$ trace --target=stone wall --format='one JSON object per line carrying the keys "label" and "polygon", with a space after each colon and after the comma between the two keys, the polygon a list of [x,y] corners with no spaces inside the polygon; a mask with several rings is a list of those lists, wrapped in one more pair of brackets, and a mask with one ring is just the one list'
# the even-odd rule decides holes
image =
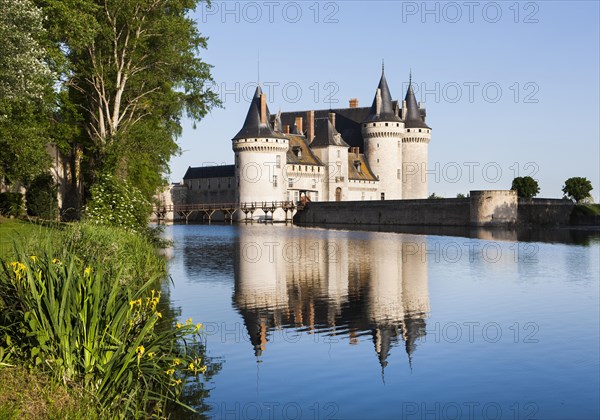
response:
{"label": "stone wall", "polygon": [[554,226],[570,224],[570,218],[574,205],[570,200],[556,199],[535,199],[529,200],[519,199],[518,210],[518,216],[519,224],[524,225],[547,225]]}
{"label": "stone wall", "polygon": [[485,190],[481,191],[470,191],[470,224],[474,226],[504,226],[517,223],[518,211],[517,213],[518,203],[518,197],[516,191],[510,190]]}
{"label": "stone wall", "polygon": [[569,226],[573,205],[570,201],[557,199],[544,199],[520,200],[513,191],[470,191],[470,198],[460,199],[453,198],[441,199],[337,202],[311,202],[306,208],[295,215],[294,222],[301,225],[369,225],[392,226],[441,226],[454,227],[481,226],[485,227],[538,226]]}
{"label": "stone wall", "polygon": [[351,224],[374,225],[402,225],[425,226],[468,226],[470,222],[470,199],[454,199],[426,200],[401,200],[334,202],[312,202],[303,211],[299,211],[294,218],[294,222],[300,224]]}

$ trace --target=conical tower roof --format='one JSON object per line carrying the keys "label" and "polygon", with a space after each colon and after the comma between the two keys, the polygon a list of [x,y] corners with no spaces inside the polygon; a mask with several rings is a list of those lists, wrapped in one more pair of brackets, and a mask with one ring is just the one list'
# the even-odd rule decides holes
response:
{"label": "conical tower roof", "polygon": [[258,85],[256,91],[251,103],[243,126],[241,129],[233,139],[233,140],[247,138],[286,138],[283,134],[277,133],[273,130],[268,121],[269,111],[267,106],[266,110],[267,116],[267,123],[262,123],[260,114],[262,89]]}
{"label": "conical tower roof", "polygon": [[[391,94],[385,76],[383,67],[382,69],[382,73],[369,115],[364,122],[401,122],[400,118],[396,114],[393,107]],[[378,94],[380,97],[380,102],[379,113],[377,108]]]}
{"label": "conical tower roof", "polygon": [[404,119],[406,128],[430,128],[423,120],[420,111],[414,92],[412,88],[412,81],[409,81],[409,86],[406,95],[405,99],[407,108],[407,113]]}

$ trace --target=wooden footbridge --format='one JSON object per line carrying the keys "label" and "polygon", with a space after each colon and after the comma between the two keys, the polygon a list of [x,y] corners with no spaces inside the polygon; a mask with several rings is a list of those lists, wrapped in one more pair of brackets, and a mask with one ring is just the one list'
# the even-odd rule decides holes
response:
{"label": "wooden footbridge", "polygon": [[200,213],[202,216],[202,221],[211,223],[214,213],[221,212],[224,216],[225,222],[232,223],[234,214],[239,211],[244,213],[244,219],[240,220],[246,222],[253,222],[253,214],[258,210],[262,210],[265,216],[264,222],[273,221],[273,214],[276,210],[281,208],[285,213],[285,222],[292,221],[294,211],[303,207],[303,203],[295,203],[292,201],[264,201],[262,202],[228,203],[194,204],[184,204],[162,205],[154,206],[153,212],[156,216],[159,223],[165,220],[168,213],[177,214],[185,219],[186,225],[193,213]]}

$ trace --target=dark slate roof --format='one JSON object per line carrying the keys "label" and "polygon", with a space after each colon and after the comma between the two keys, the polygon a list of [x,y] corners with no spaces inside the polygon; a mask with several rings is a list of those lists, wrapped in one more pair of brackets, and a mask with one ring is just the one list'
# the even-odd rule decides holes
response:
{"label": "dark slate roof", "polygon": [[422,116],[424,113],[420,110],[417,102],[412,88],[412,84],[409,84],[406,95],[405,99],[407,108],[407,114],[405,117],[405,128],[430,128],[423,120]]}
{"label": "dark slate roof", "polygon": [[[363,122],[378,122],[383,121],[402,122],[395,112],[391,95],[383,70],[382,71],[381,78],[369,114]],[[381,104],[379,114],[377,111],[377,93],[379,90],[381,97]]]}
{"label": "dark slate roof", "polygon": [[[369,166],[364,154],[357,154],[350,152],[348,155],[348,179],[355,180],[373,181],[377,181],[377,178],[374,174]],[[357,169],[357,166],[355,166],[355,162],[360,168],[360,173]]]}
{"label": "dark slate roof", "polygon": [[234,177],[235,168],[234,165],[221,165],[219,166],[189,167],[185,174],[183,178],[184,180],[188,179],[211,178],[217,178]]}
{"label": "dark slate roof", "polygon": [[[316,155],[311,151],[306,142],[306,140],[303,136],[295,135],[286,135],[289,140],[289,148],[287,152],[286,158],[287,164],[314,165],[323,165]],[[297,153],[296,154],[298,147],[301,151],[301,158],[298,158]]]}
{"label": "dark slate roof", "polygon": [[[244,124],[242,128],[232,140],[247,138],[285,138],[282,134],[274,132],[267,119],[267,124],[261,124],[260,111],[260,97],[262,93],[260,86],[257,87],[255,94],[249,108]],[[267,106],[267,116],[271,115],[270,114]]]}
{"label": "dark slate roof", "polygon": [[313,148],[318,147],[337,146],[346,147],[350,147],[344,140],[339,132],[335,128],[332,124],[328,117],[327,119],[315,119],[315,137],[310,146]]}
{"label": "dark slate roof", "polygon": [[[315,135],[317,122],[327,120],[330,112],[336,112],[336,122],[335,127],[338,133],[340,133],[343,139],[349,146],[363,148],[364,141],[362,136],[361,127],[362,122],[368,114],[370,108],[365,107],[361,108],[355,108],[316,110],[314,111],[315,125]],[[300,116],[306,119],[306,111],[300,111],[296,112],[285,112],[281,114],[282,124],[293,126],[295,122],[295,118]],[[306,130],[308,122],[305,122],[304,125]]]}

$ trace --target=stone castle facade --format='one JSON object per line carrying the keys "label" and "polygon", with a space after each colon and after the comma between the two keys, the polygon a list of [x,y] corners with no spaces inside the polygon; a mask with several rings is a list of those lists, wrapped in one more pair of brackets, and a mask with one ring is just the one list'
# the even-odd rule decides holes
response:
{"label": "stone castle facade", "polygon": [[[300,111],[271,114],[267,106],[267,98],[258,85],[241,130],[232,138],[232,146],[235,156],[235,164],[206,167],[189,167],[181,185],[172,187],[167,202],[186,204],[211,203],[251,203],[293,201],[344,201],[422,199],[427,198],[428,190],[427,180],[424,172],[427,164],[431,129],[425,122],[426,112],[417,101],[410,82],[404,101],[393,101],[383,69],[371,107],[359,107],[357,99],[351,99],[348,108]],[[274,220],[283,219],[285,213],[280,208],[272,215]],[[264,216],[259,209],[253,216],[259,219]]]}

